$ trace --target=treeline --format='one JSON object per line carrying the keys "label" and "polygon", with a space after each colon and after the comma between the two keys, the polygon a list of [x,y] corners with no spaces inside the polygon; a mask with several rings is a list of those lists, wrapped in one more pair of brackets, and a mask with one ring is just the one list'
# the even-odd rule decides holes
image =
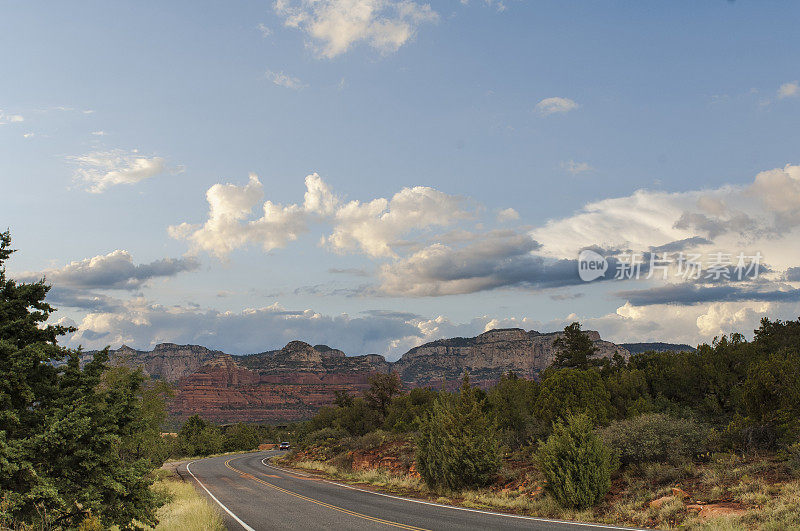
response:
{"label": "treeline", "polygon": [[298,430],[300,449],[314,448],[331,456],[347,447],[347,442],[378,431],[405,434],[414,441],[417,469],[430,487],[456,489],[481,486],[492,482],[505,456],[528,459],[537,465],[546,480],[549,491],[566,507],[586,507],[599,502],[609,488],[611,475],[619,468],[658,462],[679,463],[708,456],[710,452],[733,450],[744,453],[768,452],[786,458],[800,456],[800,321],[771,321],[765,318],[751,341],[736,333],[687,352],[648,352],[625,358],[596,359],[594,345],[576,322],[566,328],[564,336],[556,341],[557,359],[535,382],[509,373],[487,392],[470,385],[467,376],[458,392],[416,388],[404,393],[396,375],[376,375],[362,398],[339,394],[333,407],[324,408]]}
{"label": "treeline", "polygon": [[165,438],[165,443],[170,449],[170,454],[174,457],[190,457],[205,456],[227,452],[257,450],[262,443],[270,443],[277,444],[289,437],[289,431],[272,426],[241,423],[220,426],[208,422],[197,415],[193,415],[186,420],[174,438],[170,437]]}

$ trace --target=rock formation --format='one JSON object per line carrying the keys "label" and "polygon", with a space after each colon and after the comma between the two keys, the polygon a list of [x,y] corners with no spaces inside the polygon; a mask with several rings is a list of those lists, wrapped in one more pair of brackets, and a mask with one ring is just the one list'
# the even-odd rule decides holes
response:
{"label": "rock formation", "polygon": [[225,354],[219,351],[213,351],[201,346],[193,345],[178,345],[170,343],[157,344],[152,351],[139,351],[124,345],[118,349],[109,351],[109,359],[112,365],[122,365],[142,367],[144,373],[152,378],[173,382],[177,381],[184,376],[194,373],[207,362],[215,359]]}
{"label": "rock formation", "polygon": [[240,357],[223,356],[207,363],[196,372],[181,379],[178,383],[176,396],[169,405],[170,412],[177,417],[186,417],[196,413],[215,422],[240,422],[291,421],[309,418],[321,407],[332,403],[336,390],[355,394],[367,388],[369,377],[377,372],[388,372],[390,365],[382,356],[373,355],[348,357],[343,352],[323,345],[313,346],[300,341],[292,341],[281,350]]}
{"label": "rock formation", "polygon": [[[413,348],[401,357],[392,367],[409,386],[435,386],[449,382],[448,388],[457,385],[466,370],[475,383],[487,385],[496,381],[504,374],[511,371],[522,377],[533,378],[553,362],[556,352],[552,342],[563,333],[542,333],[514,328],[490,330],[473,338],[456,338],[439,340]],[[601,340],[598,331],[586,331],[598,349],[596,357],[611,357],[616,352],[626,358],[630,355],[627,350],[607,341]]]}
{"label": "rock formation", "polygon": [[[196,413],[215,422],[249,421],[254,422],[299,420],[309,418],[322,406],[331,404],[336,390],[357,394],[368,386],[368,377],[379,372],[396,371],[406,386],[458,387],[463,374],[467,371],[475,384],[486,387],[497,381],[503,374],[512,371],[523,377],[534,378],[553,361],[555,354],[553,342],[561,333],[542,333],[517,329],[500,329],[486,332],[474,338],[457,338],[437,340],[411,349],[395,363],[388,362],[380,355],[347,356],[344,352],[325,345],[314,345],[294,340],[281,349],[243,356],[233,356],[194,345],[159,344],[151,352],[141,351],[124,346],[112,353],[112,361],[141,367],[152,377],[176,383],[176,394],[169,404],[169,410],[175,417],[186,417]],[[630,355],[626,349],[601,339],[597,332],[587,331],[598,350],[597,356],[611,357],[617,352],[626,358]]]}

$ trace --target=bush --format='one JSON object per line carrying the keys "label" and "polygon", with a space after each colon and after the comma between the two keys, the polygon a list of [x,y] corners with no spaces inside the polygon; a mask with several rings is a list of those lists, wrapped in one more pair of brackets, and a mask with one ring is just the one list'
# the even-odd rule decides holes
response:
{"label": "bush", "polygon": [[537,453],[538,464],[547,481],[547,488],[563,507],[581,509],[595,505],[604,497],[610,487],[610,476],[616,465],[614,456],[594,431],[593,425],[588,416],[582,414],[577,416],[568,415],[565,422],[560,420],[555,423],[552,435],[546,441],[540,444]]}
{"label": "bush", "polygon": [[693,420],[676,418],[662,413],[641,414],[631,419],[616,421],[600,431],[601,439],[615,451],[624,465],[635,463],[658,462],[667,462],[676,465],[704,451],[706,441],[710,432],[705,426]]}
{"label": "bush", "polygon": [[224,448],[224,441],[222,433],[218,427],[210,424],[197,415],[188,418],[178,433],[175,444],[175,451],[177,455],[182,457],[197,456],[205,456],[222,452]]}
{"label": "bush", "polygon": [[224,448],[228,451],[245,451],[258,449],[259,445],[264,439],[264,430],[258,426],[241,423],[239,423],[227,428],[224,433]]}
{"label": "bush", "polygon": [[543,381],[535,405],[535,416],[544,422],[546,426],[551,426],[553,421],[569,414],[587,414],[596,424],[605,424],[608,420],[611,409],[610,396],[600,376],[599,371],[592,369],[583,370],[567,368],[548,372]]}
{"label": "bush", "polygon": [[306,447],[315,446],[328,446],[335,445],[340,443],[349,436],[348,432],[340,428],[332,428],[328,427],[317,430],[303,437],[302,442],[302,446]]}
{"label": "bush", "polygon": [[478,487],[488,484],[501,465],[497,452],[498,442],[495,437],[495,431],[482,410],[476,393],[466,379],[459,394],[452,397],[444,396],[437,398],[432,407],[432,411],[422,420],[417,441],[417,463],[419,472],[428,486],[436,488],[441,487],[457,490],[468,487]]}
{"label": "bush", "polygon": [[349,446],[351,450],[372,450],[379,447],[386,442],[388,435],[387,433],[381,430],[377,430],[359,437],[354,437],[350,442]]}

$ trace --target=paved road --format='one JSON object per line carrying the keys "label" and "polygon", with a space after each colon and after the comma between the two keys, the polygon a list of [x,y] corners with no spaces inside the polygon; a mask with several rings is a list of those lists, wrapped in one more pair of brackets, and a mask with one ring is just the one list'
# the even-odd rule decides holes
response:
{"label": "paved road", "polygon": [[342,530],[389,529],[466,530],[471,529],[492,530],[529,529],[533,530],[586,531],[593,529],[620,529],[624,528],[594,524],[583,524],[514,516],[446,506],[375,493],[335,483],[310,475],[280,469],[269,464],[268,459],[279,452],[257,452],[247,454],[209,458],[182,465],[181,472],[187,471],[200,490],[220,506],[223,511],[228,529],[232,531],[258,531],[270,529],[319,529]]}

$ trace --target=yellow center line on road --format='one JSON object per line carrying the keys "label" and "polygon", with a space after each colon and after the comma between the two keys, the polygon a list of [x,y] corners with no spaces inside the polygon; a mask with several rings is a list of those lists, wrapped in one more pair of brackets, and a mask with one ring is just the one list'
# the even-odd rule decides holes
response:
{"label": "yellow center line on road", "polygon": [[229,463],[234,459],[230,459],[224,462],[226,467],[242,476],[284,493],[339,512],[360,518],[394,527],[417,531],[428,531],[423,528],[416,527],[401,523],[370,516],[333,505],[290,491],[258,478],[250,474],[237,469]]}

